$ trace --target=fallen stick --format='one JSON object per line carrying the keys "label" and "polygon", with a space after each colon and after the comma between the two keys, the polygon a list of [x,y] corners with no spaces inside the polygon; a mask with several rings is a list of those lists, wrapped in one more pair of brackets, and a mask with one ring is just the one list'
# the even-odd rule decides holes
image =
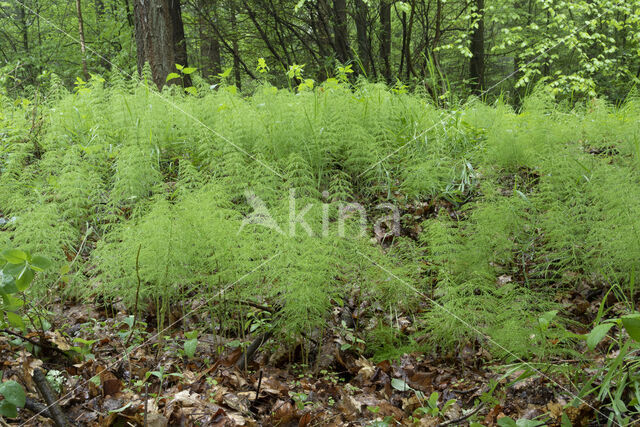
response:
{"label": "fallen stick", "polygon": [[52,418],[50,413],[46,406],[39,402],[28,397],[27,396],[24,408],[36,414],[41,415],[47,418]]}
{"label": "fallen stick", "polygon": [[58,348],[37,340],[33,339],[12,331],[8,329],[1,329],[0,333],[5,333],[14,336],[44,349],[47,349],[62,355],[69,359],[72,357],[64,351]]}
{"label": "fallen stick", "polygon": [[[39,369],[35,369],[33,375],[34,382],[37,388],[47,405],[44,409],[48,409],[49,413],[49,418],[52,419],[57,427],[65,427],[69,424],[57,403],[57,398],[49,386],[47,380],[43,371]],[[43,412],[38,412],[39,414]]]}
{"label": "fallen stick", "polygon": [[443,427],[455,424],[458,424],[466,420],[477,413],[482,409],[484,408],[484,404],[480,404],[473,410],[467,414],[459,418],[447,421],[438,425],[438,427]]}

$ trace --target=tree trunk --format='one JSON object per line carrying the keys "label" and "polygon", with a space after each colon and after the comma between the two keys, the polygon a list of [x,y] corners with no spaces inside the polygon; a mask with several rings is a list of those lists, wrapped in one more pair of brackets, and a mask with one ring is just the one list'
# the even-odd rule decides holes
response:
{"label": "tree trunk", "polygon": [[470,48],[472,55],[470,62],[470,76],[471,82],[470,86],[474,94],[478,95],[482,93],[482,90],[485,86],[485,77],[484,73],[485,69],[484,38],[484,0],[475,0],[476,6],[476,13],[479,15],[476,19],[476,25],[471,36],[471,44]]}
{"label": "tree trunk", "polygon": [[[408,43],[407,36],[407,19],[406,12],[403,11],[401,15],[399,15],[401,21],[402,29],[402,36],[401,49],[400,62],[398,72],[398,78],[402,78],[403,71],[405,58],[406,44]],[[396,8],[396,13],[398,16],[398,12]]]}
{"label": "tree trunk", "polygon": [[[188,65],[184,31],[179,0],[135,0],[134,6],[135,26],[135,35],[137,47],[137,61],[138,71],[141,72],[145,62],[149,62],[154,83],[160,88],[165,85],[167,75],[172,72],[177,72],[175,64]],[[183,81],[184,86],[191,86],[191,81],[189,75],[185,75]],[[175,79],[171,82],[179,82],[179,79]]]}
{"label": "tree trunk", "polygon": [[318,50],[321,56],[325,57],[325,58],[329,56],[333,45],[331,38],[330,24],[329,21],[330,8],[326,0],[319,0],[313,3],[312,9],[310,13],[312,17],[311,20],[318,46]]}
{"label": "tree trunk", "polygon": [[343,64],[349,61],[350,57],[350,53],[347,22],[346,0],[333,0],[334,24],[334,40],[337,59]]}
{"label": "tree trunk", "polygon": [[318,0],[309,4],[310,25],[313,32],[313,39],[316,44],[321,63],[318,71],[317,78],[320,82],[327,78],[326,66],[327,60],[330,56],[331,46],[331,40],[329,32],[329,27],[327,15],[328,7],[325,0]]}
{"label": "tree trunk", "polygon": [[432,49],[438,46],[441,37],[442,29],[441,31],[442,21],[442,0],[437,0],[436,9],[435,26],[435,33],[433,41],[433,45]]}
{"label": "tree trunk", "polygon": [[358,49],[358,56],[365,74],[368,76],[371,74],[371,64],[370,60],[371,56],[371,45],[368,33],[368,4],[363,0],[355,0],[355,19]]}
{"label": "tree trunk", "polygon": [[[291,44],[291,42],[286,41],[281,28],[285,25],[279,14],[278,9],[272,0],[270,0],[268,5],[265,4],[265,9],[274,19],[274,31],[276,35],[282,49],[284,57],[288,64],[293,63],[298,63],[296,56],[296,50]],[[290,56],[287,47],[290,47],[292,56]]]}
{"label": "tree trunk", "polygon": [[201,28],[201,46],[202,66],[201,73],[205,78],[219,74],[221,71],[221,54],[219,41],[215,35],[204,32],[204,28]]}
{"label": "tree trunk", "polygon": [[413,66],[413,62],[411,50],[411,44],[413,28],[415,17],[416,5],[415,0],[411,0],[411,9],[409,17],[409,21],[407,31],[407,41],[405,47],[406,73],[406,78],[408,82],[411,74],[417,77],[416,73]]}
{"label": "tree trunk", "polygon": [[379,10],[380,17],[380,54],[382,65],[382,70],[381,72],[387,83],[391,83],[391,65],[390,61],[391,45],[391,4],[386,0],[380,0],[380,12]]}
{"label": "tree trunk", "polygon": [[[221,71],[221,53],[220,42],[216,35],[208,31],[208,22],[206,16],[210,16],[211,10],[215,10],[217,6],[217,1],[213,1],[201,0],[198,6],[199,10],[198,19],[198,29],[200,38],[201,74],[205,78],[219,74]],[[217,17],[215,16],[213,18],[217,23]]]}
{"label": "tree trunk", "polygon": [[89,79],[89,75],[87,67],[86,58],[86,49],[84,31],[84,26],[83,22],[81,4],[81,0],[76,0],[76,7],[78,18],[79,39],[80,43],[81,57],[83,74],[86,81],[90,80]]}

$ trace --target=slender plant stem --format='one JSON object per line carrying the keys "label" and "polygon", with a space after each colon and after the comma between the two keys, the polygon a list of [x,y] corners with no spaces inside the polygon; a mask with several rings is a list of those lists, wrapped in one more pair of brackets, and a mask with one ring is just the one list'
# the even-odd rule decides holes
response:
{"label": "slender plant stem", "polygon": [[139,259],[141,248],[141,244],[140,244],[137,251],[136,260],[136,267],[137,285],[135,301],[134,308],[134,318],[130,333],[125,344],[125,352],[127,348],[134,333],[137,322],[138,317],[138,313],[139,293],[141,285],[141,281],[139,271]]}

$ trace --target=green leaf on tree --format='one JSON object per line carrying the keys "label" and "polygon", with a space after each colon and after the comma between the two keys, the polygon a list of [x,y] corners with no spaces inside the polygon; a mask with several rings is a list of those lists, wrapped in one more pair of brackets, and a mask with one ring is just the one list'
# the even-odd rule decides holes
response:
{"label": "green leaf on tree", "polygon": [[23,320],[21,316],[11,311],[7,311],[6,313],[7,319],[10,325],[21,330],[25,328],[25,325]]}
{"label": "green leaf on tree", "polygon": [[167,82],[173,79],[181,78],[179,77],[181,76],[177,73],[169,73],[167,76],[166,80]]}
{"label": "green leaf on tree", "polygon": [[27,253],[23,251],[15,249],[9,249],[3,251],[0,255],[3,258],[8,262],[12,264],[21,264],[27,261],[28,257]]}
{"label": "green leaf on tree", "polygon": [[18,291],[22,292],[27,289],[33,280],[35,275],[34,271],[26,263],[23,269],[18,276],[15,281]]}
{"label": "green leaf on tree", "polygon": [[38,256],[35,256],[31,259],[30,264],[33,268],[39,271],[42,271],[48,269],[51,265],[51,261],[47,258],[42,256],[36,255]]}

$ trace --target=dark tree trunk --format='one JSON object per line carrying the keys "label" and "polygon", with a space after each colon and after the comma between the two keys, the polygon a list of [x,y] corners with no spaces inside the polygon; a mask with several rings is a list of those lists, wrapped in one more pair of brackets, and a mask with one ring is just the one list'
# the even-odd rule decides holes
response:
{"label": "dark tree trunk", "polygon": [[331,38],[330,26],[328,17],[329,13],[329,7],[326,0],[320,0],[314,2],[310,12],[311,16],[312,28],[313,29],[318,47],[319,54],[325,58],[329,56],[333,45]]}
{"label": "dark tree trunk", "polygon": [[[406,46],[408,42],[407,37],[407,19],[406,12],[403,11],[400,17],[402,28],[402,36],[401,49],[400,62],[398,72],[398,77],[402,79],[402,73],[403,73],[406,49]],[[398,14],[397,8],[395,13]]]}
{"label": "dark tree trunk", "polygon": [[310,19],[310,25],[313,32],[313,40],[317,46],[318,54],[320,57],[320,64],[317,77],[319,81],[325,80],[327,77],[327,73],[326,66],[327,60],[330,56],[331,46],[332,45],[329,30],[327,14],[328,7],[325,0],[319,0],[308,4]]}
{"label": "dark tree trunk", "polygon": [[387,83],[391,83],[391,64],[390,60],[391,46],[391,4],[386,0],[381,0],[380,3],[380,49],[380,56],[382,64],[382,68],[381,72]]}
{"label": "dark tree trunk", "polygon": [[[208,22],[206,16],[211,16],[211,9],[215,10],[217,6],[217,1],[212,1],[202,0],[198,6],[200,10],[198,17],[198,28],[200,39],[201,72],[202,76],[206,78],[221,73],[221,54],[220,43],[218,37],[210,32],[208,26]],[[217,22],[217,17],[215,16],[212,18]],[[209,8],[208,4],[211,4],[211,8]]]}
{"label": "dark tree trunk", "polygon": [[406,72],[406,76],[407,82],[410,78],[411,73],[412,74],[417,77],[416,73],[413,66],[413,62],[411,50],[411,44],[413,28],[415,17],[416,5],[415,0],[411,0],[411,9],[409,17],[409,21],[407,31],[407,41],[405,47]]}
{"label": "dark tree trunk", "polygon": [[442,21],[442,0],[437,0],[436,9],[435,26],[435,33],[433,41],[433,48],[437,47],[440,41],[442,30],[441,31]]}
{"label": "dark tree trunk", "polygon": [[337,59],[343,64],[349,61],[350,57],[350,53],[347,22],[346,0],[333,0],[334,36],[334,40]]}
{"label": "dark tree trunk", "polygon": [[[167,75],[172,72],[177,72],[175,64],[188,65],[183,25],[179,0],[135,0],[134,6],[135,24],[135,35],[137,47],[137,61],[138,71],[141,72],[145,62],[149,62],[154,83],[160,88],[165,85]],[[191,85],[190,78],[187,74],[182,81],[186,87]],[[179,82],[179,79],[175,79],[171,82]]]}
{"label": "dark tree trunk", "polygon": [[[280,17],[277,6],[270,0],[269,5],[265,5],[265,8],[270,15],[274,18],[274,31],[277,37],[279,43],[283,52],[284,58],[288,64],[291,63],[298,63],[296,56],[296,51],[293,47],[291,43],[285,40],[283,33],[284,21]],[[291,50],[292,58],[289,54],[288,49],[289,47]]]}
{"label": "dark tree trunk", "polygon": [[219,41],[215,35],[204,33],[206,32],[201,32],[201,48],[202,64],[203,64],[201,72],[204,78],[214,76],[221,72],[221,58],[220,45]]}
{"label": "dark tree trunk", "polygon": [[482,93],[482,90],[485,86],[485,64],[484,41],[484,0],[475,0],[476,6],[476,13],[480,15],[477,19],[475,27],[471,36],[471,44],[470,48],[472,55],[470,62],[470,70],[471,88],[473,93],[478,95]]}
{"label": "dark tree trunk", "polygon": [[367,76],[371,75],[371,45],[368,33],[368,4],[363,0],[355,0],[355,19],[358,48],[358,55],[364,72]]}

